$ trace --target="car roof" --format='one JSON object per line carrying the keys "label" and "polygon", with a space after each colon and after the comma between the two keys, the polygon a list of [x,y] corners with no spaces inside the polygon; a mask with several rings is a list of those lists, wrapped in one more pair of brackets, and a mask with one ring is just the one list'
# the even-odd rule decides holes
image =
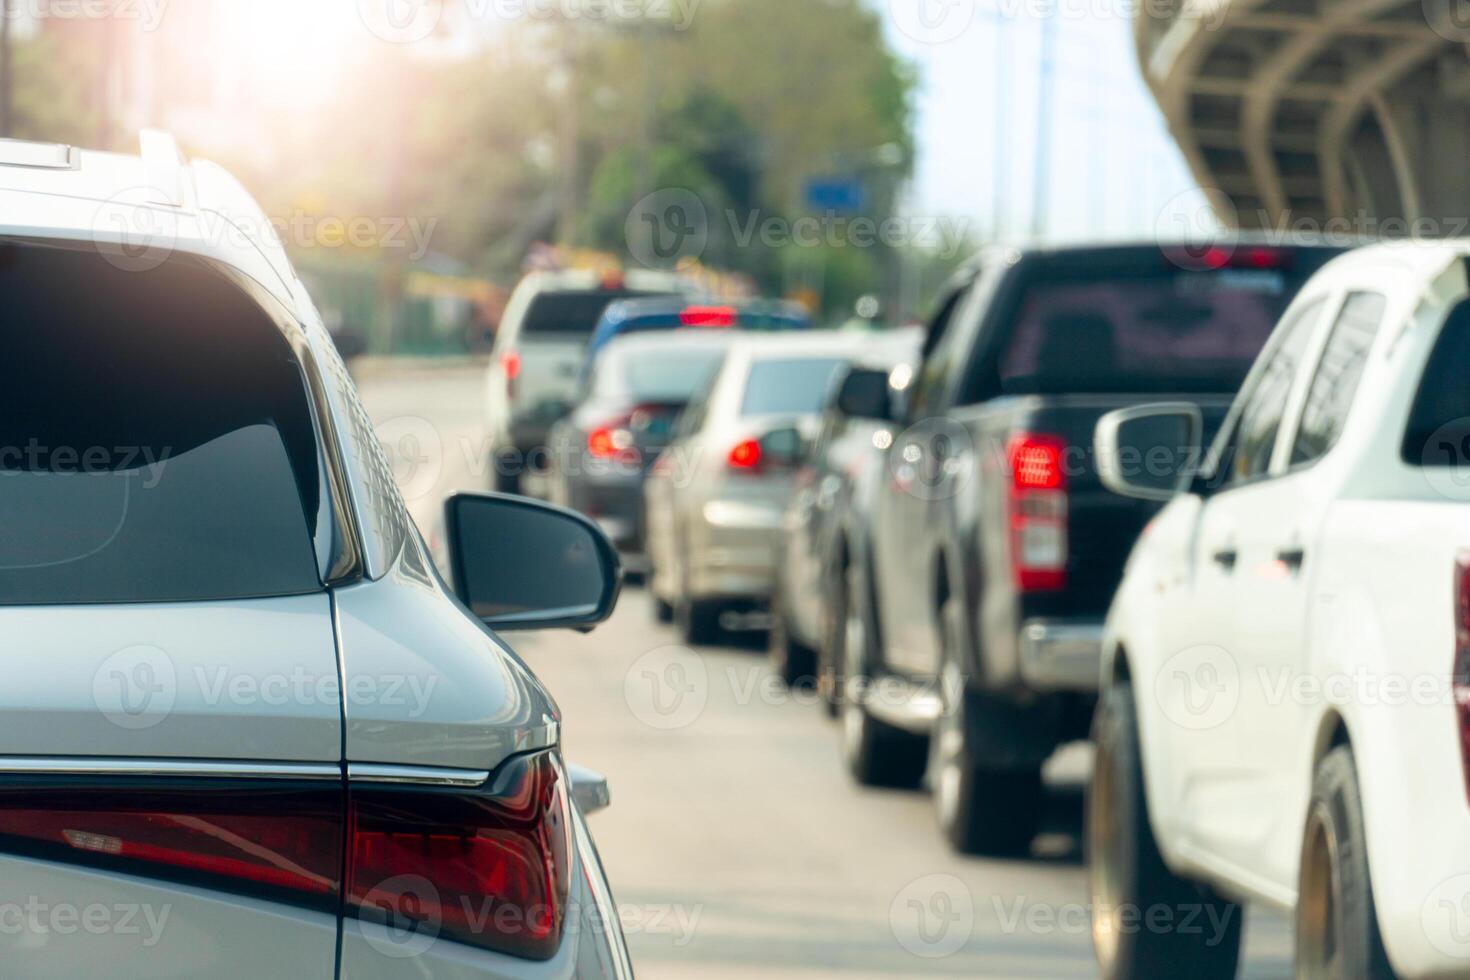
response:
{"label": "car roof", "polygon": [[693,286],[689,279],[677,273],[655,270],[624,270],[567,269],[533,271],[523,276],[516,288],[520,291],[534,293],[567,291],[576,292],[616,291],[620,289],[677,294],[692,294]]}
{"label": "car roof", "polygon": [[146,130],[140,137],[140,153],[133,155],[85,150],[59,144],[0,139],[0,236],[87,244],[106,254],[118,253],[136,260],[141,255],[193,254],[223,262],[250,276],[295,311],[297,278],[269,220],[244,188],[228,173],[214,164],[186,159],[170,135]]}
{"label": "car roof", "polygon": [[828,355],[853,356],[863,348],[865,340],[871,340],[871,334],[857,331],[803,331],[778,333],[740,333],[732,343],[732,357],[753,360],[767,360],[798,357]]}
{"label": "car roof", "polygon": [[619,335],[609,340],[598,357],[637,355],[641,353],[675,350],[726,350],[733,344],[738,335],[728,331],[685,328],[671,331],[647,332]]}

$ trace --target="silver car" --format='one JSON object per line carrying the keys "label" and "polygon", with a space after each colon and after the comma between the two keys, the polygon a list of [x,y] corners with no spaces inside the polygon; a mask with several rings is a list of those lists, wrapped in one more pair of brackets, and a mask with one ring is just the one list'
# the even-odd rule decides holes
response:
{"label": "silver car", "polygon": [[736,340],[713,384],[682,413],[672,441],[652,468],[645,486],[647,549],[651,565],[650,585],[659,619],[676,621],[686,643],[707,643],[719,638],[723,614],[764,610],[774,591],[784,512],[795,487],[794,474],[806,444],[815,432],[828,392],[863,344],[866,335],[846,333],[809,333]]}
{"label": "silver car", "polygon": [[0,695],[0,968],[5,978],[427,978],[623,977],[632,975],[609,891],[582,816],[606,800],[605,784],[563,762],[556,702],[491,628],[591,627],[611,613],[621,578],[610,544],[587,520],[528,500],[458,496],[446,508],[454,586],[445,585],[429,562],[355,391],[318,315],[256,205],[218,168],[184,162],[170,139],[150,134],[140,158],[0,141],[0,323],[11,368],[0,399],[0,620],[7,671]]}

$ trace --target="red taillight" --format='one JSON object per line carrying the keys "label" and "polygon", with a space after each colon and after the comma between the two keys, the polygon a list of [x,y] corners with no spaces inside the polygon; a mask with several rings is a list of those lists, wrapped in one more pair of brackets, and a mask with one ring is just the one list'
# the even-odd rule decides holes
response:
{"label": "red taillight", "polygon": [[628,415],[608,422],[589,431],[587,438],[587,451],[590,456],[599,459],[615,459],[634,450],[635,438],[629,427],[633,424],[632,416]]}
{"label": "red taillight", "polygon": [[680,315],[681,326],[711,328],[730,328],[735,326],[738,312],[732,307],[691,306],[684,309]]}
{"label": "red taillight", "polygon": [[366,923],[429,938],[440,937],[528,959],[549,960],[560,946],[570,886],[571,815],[565,778],[553,753],[544,753],[509,761],[484,791],[437,791],[391,786],[352,789],[350,805],[351,846],[348,869],[347,906]]}
{"label": "red taillight", "polygon": [[1017,587],[1024,592],[1058,591],[1065,586],[1068,551],[1067,521],[1068,503],[1064,466],[1065,443],[1056,437],[1025,434],[1012,438],[1008,453],[1011,476],[1009,499],[1011,539],[1011,563]]}
{"label": "red taillight", "polygon": [[286,787],[276,784],[200,780],[184,787],[124,778],[105,786],[64,786],[51,777],[8,777],[0,788],[0,852],[25,854],[55,863],[94,867],[144,878],[193,883],[219,892],[249,895],[335,913],[339,900],[344,835],[339,781],[312,788]]}
{"label": "red taillight", "polygon": [[753,439],[747,439],[741,441],[732,447],[728,454],[727,461],[729,467],[734,470],[749,472],[757,470],[761,467],[763,453],[760,441]]}
{"label": "red taillight", "polygon": [[1452,678],[1456,715],[1457,733],[1461,754],[1463,778],[1466,784],[1467,798],[1470,798],[1470,551],[1462,551],[1456,559],[1454,578],[1455,624],[1455,649]]}
{"label": "red taillight", "polygon": [[521,371],[522,365],[521,356],[518,351],[505,351],[501,356],[501,366],[506,384],[507,397],[514,397],[515,383]]}

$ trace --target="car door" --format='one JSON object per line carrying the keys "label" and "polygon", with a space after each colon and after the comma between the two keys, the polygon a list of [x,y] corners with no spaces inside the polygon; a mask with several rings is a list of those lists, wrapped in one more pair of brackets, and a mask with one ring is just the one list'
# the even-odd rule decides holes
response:
{"label": "car door", "polygon": [[1341,434],[1387,306],[1386,296],[1376,292],[1353,292],[1342,303],[1309,376],[1310,382],[1287,413],[1293,423],[1283,428],[1275,464],[1280,475],[1254,491],[1258,496],[1252,518],[1239,527],[1233,652],[1242,675],[1240,706],[1227,727],[1237,748],[1242,771],[1240,846],[1282,888],[1294,887],[1299,849],[1297,821],[1302,807],[1283,803],[1300,795],[1302,754],[1295,750],[1310,741],[1313,710],[1292,693],[1309,670],[1307,629],[1315,556],[1333,487],[1318,464],[1333,448]]}
{"label": "car door", "polygon": [[344,847],[341,700],[330,596],[321,581],[342,540],[301,365],[290,343],[244,293],[190,263],[138,275],[113,269],[88,250],[15,248],[0,273],[6,353],[29,369],[12,373],[0,395],[0,618],[6,681],[0,685],[0,973],[7,977],[211,980],[270,975],[326,980],[334,976]]}
{"label": "car door", "polygon": [[1212,455],[1213,483],[1201,506],[1190,559],[1190,585],[1186,606],[1171,617],[1170,649],[1154,685],[1162,712],[1180,754],[1176,771],[1181,792],[1180,822],[1183,835],[1214,855],[1244,864],[1260,820],[1253,786],[1253,761],[1245,757],[1240,742],[1242,720],[1258,711],[1259,689],[1240,650],[1241,606],[1253,586],[1244,583],[1269,571],[1255,567],[1259,526],[1277,510],[1290,506],[1291,488],[1279,480],[1276,449],[1328,301],[1322,297],[1305,300],[1288,315],[1246,385]]}
{"label": "car door", "polygon": [[944,418],[960,356],[960,330],[955,328],[972,290],[952,294],[942,305],[931,326],[922,363],[908,385],[904,419],[886,454],[887,471],[879,489],[873,532],[874,572],[886,662],[891,669],[911,675],[931,676],[937,671],[938,637],[934,596],[933,544],[940,527],[935,511],[945,492],[945,465],[957,449],[948,420]]}

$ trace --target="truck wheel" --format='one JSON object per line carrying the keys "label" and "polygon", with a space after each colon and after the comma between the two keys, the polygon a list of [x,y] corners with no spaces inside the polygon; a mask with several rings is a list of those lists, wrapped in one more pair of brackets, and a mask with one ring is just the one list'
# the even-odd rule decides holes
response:
{"label": "truck wheel", "polygon": [[772,623],[769,636],[769,657],[772,671],[787,688],[794,690],[808,690],[814,685],[816,664],[816,652],[798,641],[792,636],[780,597],[779,587],[772,601],[771,617]]}
{"label": "truck wheel", "polygon": [[1025,855],[1040,825],[1044,794],[1040,769],[995,769],[978,757],[971,733],[970,714],[975,707],[959,664],[964,633],[961,628],[963,612],[958,598],[949,598],[942,612],[946,664],[941,679],[943,712],[937,726],[932,755],[935,766],[934,798],[941,831],[952,847],[963,854],[1003,856]]}
{"label": "truck wheel", "polygon": [[1389,980],[1394,976],[1383,945],[1369,871],[1355,760],[1350,746],[1340,746],[1330,751],[1317,767],[1304,838],[1296,920],[1297,976],[1309,980],[1336,980],[1343,977]]}
{"label": "truck wheel", "polygon": [[[1093,939],[1103,980],[1139,980],[1156,977],[1187,977],[1191,980],[1231,980],[1237,973],[1244,913],[1242,908],[1171,872],[1158,849],[1147,810],[1135,704],[1130,686],[1117,683],[1104,694],[1094,719],[1095,771],[1087,795],[1086,842],[1093,909]],[[1171,927],[1149,928],[1150,916],[1162,917]]]}
{"label": "truck wheel", "polygon": [[876,787],[915,788],[921,783],[926,768],[927,740],[874,719],[865,707],[871,662],[870,649],[872,642],[866,627],[858,570],[850,567],[847,572],[844,643],[844,689],[841,700],[842,738],[844,757],[850,772],[859,784]]}

